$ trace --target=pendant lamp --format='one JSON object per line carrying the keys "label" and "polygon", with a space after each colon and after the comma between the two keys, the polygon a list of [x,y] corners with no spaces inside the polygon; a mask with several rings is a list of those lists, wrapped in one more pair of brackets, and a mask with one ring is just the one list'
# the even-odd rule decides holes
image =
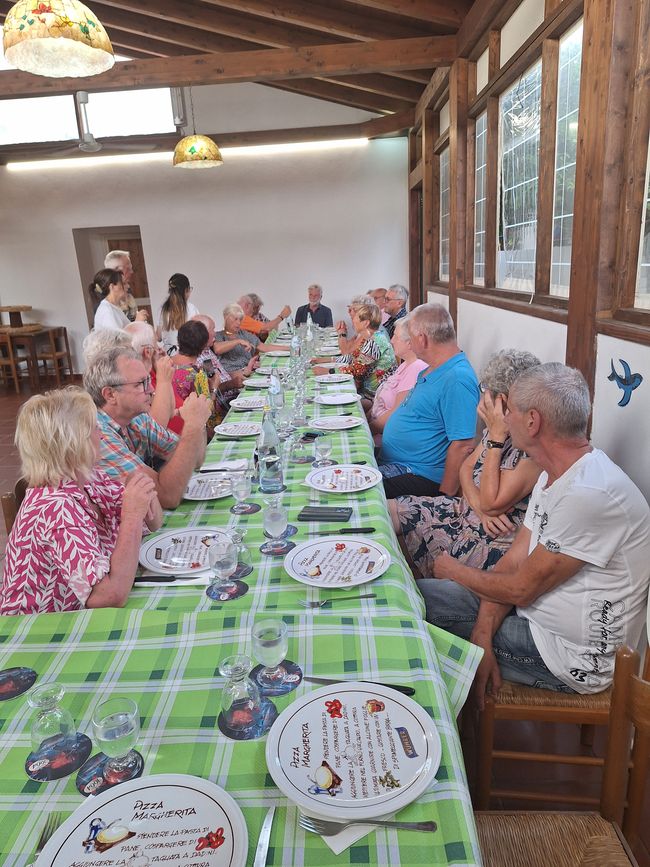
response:
{"label": "pendant lamp", "polygon": [[181,139],[176,145],[173,156],[173,166],[178,167],[195,169],[216,167],[223,164],[223,159],[216,143],[208,136],[196,133],[192,92],[192,87],[189,88],[190,96],[193,133]]}

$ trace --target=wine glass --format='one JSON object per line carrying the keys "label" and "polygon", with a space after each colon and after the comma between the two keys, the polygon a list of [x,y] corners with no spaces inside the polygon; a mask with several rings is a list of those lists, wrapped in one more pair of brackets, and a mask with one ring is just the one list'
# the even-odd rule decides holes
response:
{"label": "wine glass", "polygon": [[60,737],[65,740],[69,739],[73,742],[76,736],[76,729],[74,721],[68,710],[60,706],[66,689],[60,684],[55,682],[48,682],[35,687],[28,696],[27,700],[29,705],[37,711],[33,718],[31,729],[31,739],[34,752],[39,750],[45,740],[55,737]]}
{"label": "wine glass", "polygon": [[281,537],[287,528],[288,520],[287,509],[277,499],[269,501],[269,507],[265,510],[263,522],[264,529],[271,538],[269,542],[264,545],[269,553],[281,553],[285,547],[285,540]]}
{"label": "wine glass", "polygon": [[230,512],[234,514],[246,514],[248,511],[248,505],[245,501],[251,493],[252,489],[252,483],[251,476],[246,472],[236,474],[232,480],[232,493],[237,502],[235,506],[231,507]]}
{"label": "wine glass", "polygon": [[257,660],[264,666],[257,675],[257,682],[264,687],[276,687],[285,681],[285,670],[281,664],[286,658],[288,650],[287,624],[282,620],[268,619],[255,624],[252,629],[252,635],[254,654]]}
{"label": "wine glass", "polygon": [[237,547],[230,538],[217,538],[208,549],[208,561],[213,574],[209,589],[209,595],[213,598],[220,598],[222,594],[229,594],[236,586],[233,581],[228,580],[236,570],[237,564]]}
{"label": "wine glass", "polygon": [[126,697],[116,696],[99,703],[92,717],[92,725],[96,741],[102,751],[109,757],[109,761],[105,764],[103,772],[105,778],[128,779],[139,764],[139,756],[133,749],[137,741],[140,729],[139,711],[136,702]]}
{"label": "wine glass", "polygon": [[321,436],[316,439],[314,445],[314,450],[316,459],[312,465],[315,468],[326,467],[334,464],[334,462],[329,459],[332,449],[332,444],[330,438],[326,436]]}

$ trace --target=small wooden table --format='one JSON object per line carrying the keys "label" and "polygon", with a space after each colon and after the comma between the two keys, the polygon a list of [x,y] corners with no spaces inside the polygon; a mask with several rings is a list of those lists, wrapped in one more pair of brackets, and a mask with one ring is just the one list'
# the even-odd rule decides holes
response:
{"label": "small wooden table", "polygon": [[0,306],[0,313],[9,313],[9,321],[10,327],[17,328],[23,326],[22,316],[22,312],[30,312],[33,308],[29,305],[8,305],[4,306]]}

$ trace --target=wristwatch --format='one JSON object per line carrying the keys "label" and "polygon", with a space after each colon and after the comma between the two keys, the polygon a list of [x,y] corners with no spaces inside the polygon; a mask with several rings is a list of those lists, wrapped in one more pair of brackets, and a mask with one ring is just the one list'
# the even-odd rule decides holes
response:
{"label": "wristwatch", "polygon": [[330,373],[328,374],[334,374],[336,372],[336,368],[332,367],[330,367],[328,372]]}
{"label": "wristwatch", "polygon": [[501,449],[505,447],[505,442],[502,442],[488,439],[486,442],[487,449],[492,449],[496,448]]}

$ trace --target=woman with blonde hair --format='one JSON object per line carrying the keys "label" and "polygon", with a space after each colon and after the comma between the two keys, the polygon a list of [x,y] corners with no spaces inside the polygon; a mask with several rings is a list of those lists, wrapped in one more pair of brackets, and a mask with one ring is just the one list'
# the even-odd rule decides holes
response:
{"label": "woman with blonde hair", "polygon": [[177,273],[171,276],[168,282],[168,296],[161,308],[157,333],[157,339],[162,341],[165,351],[169,354],[177,348],[177,331],[186,322],[201,312],[189,299],[193,288],[187,276],[183,274]]}
{"label": "woman with blonde hair", "polygon": [[96,467],[100,439],[95,406],[89,394],[75,386],[34,396],[24,404],[18,415],[15,440],[20,456],[23,475],[28,487],[8,540],[3,580],[0,589],[0,615],[44,613],[102,607],[122,607],[126,602],[134,580],[143,530],[155,530],[162,524],[162,516],[154,481],[143,473],[135,472],[124,487]]}

